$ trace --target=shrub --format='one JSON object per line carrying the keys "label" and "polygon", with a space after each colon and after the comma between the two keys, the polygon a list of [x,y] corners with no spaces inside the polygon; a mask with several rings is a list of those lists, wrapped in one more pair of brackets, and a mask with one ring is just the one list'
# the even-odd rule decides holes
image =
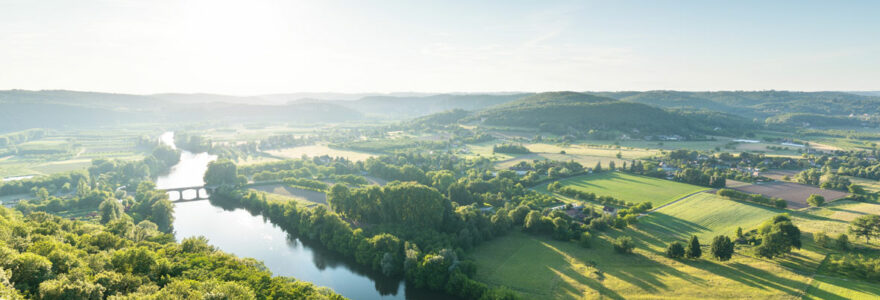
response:
{"label": "shrub", "polygon": [[729,237],[721,235],[714,238],[711,247],[711,252],[714,257],[721,261],[725,261],[729,260],[732,256],[734,252],[734,245]]}
{"label": "shrub", "polygon": [[616,252],[622,254],[631,254],[635,246],[631,238],[626,236],[621,236],[623,237],[619,237],[613,241],[613,247]]}
{"label": "shrub", "polygon": [[684,246],[679,242],[674,242],[669,244],[666,250],[666,256],[670,258],[675,258],[673,259],[681,258],[684,256],[685,252]]}
{"label": "shrub", "polygon": [[690,241],[687,248],[686,247],[685,255],[686,257],[692,259],[701,257],[702,253],[699,241],[696,235],[694,235],[690,240]]}
{"label": "shrub", "polygon": [[807,202],[810,206],[817,207],[821,206],[825,203],[825,199],[823,196],[816,194],[812,194],[808,197]]}

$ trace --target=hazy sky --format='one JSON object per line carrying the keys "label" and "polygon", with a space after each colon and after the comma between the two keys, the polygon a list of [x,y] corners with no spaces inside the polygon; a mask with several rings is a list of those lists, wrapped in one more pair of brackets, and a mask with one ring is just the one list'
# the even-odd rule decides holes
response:
{"label": "hazy sky", "polygon": [[0,89],[65,89],[136,93],[179,92],[206,92],[244,95],[281,92],[502,91],[679,89],[684,90],[880,90],[880,1],[529,1],[316,1],[12,0],[0,0]]}

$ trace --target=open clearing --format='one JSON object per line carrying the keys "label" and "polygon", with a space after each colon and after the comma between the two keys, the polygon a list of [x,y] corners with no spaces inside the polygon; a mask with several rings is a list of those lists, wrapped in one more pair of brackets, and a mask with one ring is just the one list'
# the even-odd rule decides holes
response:
{"label": "open clearing", "polygon": [[[629,202],[638,203],[647,201],[652,203],[655,208],[659,206],[701,190],[708,190],[708,188],[651,177],[641,176],[618,172],[602,172],[604,173],[582,175],[559,180],[560,184],[564,186],[570,186],[577,189],[594,193],[598,195],[606,195]],[[546,188],[547,183],[534,187],[534,189],[543,193],[549,193]]]}
{"label": "open clearing", "polygon": [[797,183],[776,181],[776,182],[759,183],[745,186],[732,187],[732,189],[751,194],[761,194],[770,197],[780,198],[786,200],[789,209],[800,209],[808,207],[806,200],[811,194],[818,194],[824,196],[827,203],[847,196],[849,194],[841,191],[822,189],[812,186]]}
{"label": "open clearing", "polygon": [[314,191],[296,188],[279,184],[277,185],[273,185],[255,186],[250,189],[252,189],[295,199],[298,202],[311,205],[318,204],[326,205],[326,194],[321,192]]}
{"label": "open clearing", "polygon": [[374,154],[345,150],[334,149],[324,145],[308,145],[282,149],[265,151],[274,156],[294,159],[298,159],[305,155],[309,157],[313,157],[327,155],[331,157],[342,157],[354,161],[362,161],[375,156]]}

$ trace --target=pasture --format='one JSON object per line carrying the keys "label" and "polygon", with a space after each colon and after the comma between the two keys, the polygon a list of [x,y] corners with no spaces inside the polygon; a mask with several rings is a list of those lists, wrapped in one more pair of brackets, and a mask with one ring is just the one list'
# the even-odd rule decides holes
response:
{"label": "pasture", "polygon": [[640,219],[637,227],[652,236],[665,236],[674,238],[683,242],[691,236],[696,234],[701,240],[708,241],[716,235],[722,234],[731,236],[735,234],[737,227],[742,227],[744,231],[749,230],[775,215],[785,211],[769,208],[764,206],[724,199],[711,193],[700,193],[661,208],[646,215]]}
{"label": "pasture", "polygon": [[[577,189],[594,193],[598,195],[606,195],[632,203],[650,202],[657,207],[688,195],[708,188],[672,181],[650,177],[634,175],[620,172],[604,172],[597,174],[588,174],[558,180],[562,186],[569,186]],[[550,193],[546,189],[548,182],[533,188],[537,191],[544,193]]]}
{"label": "pasture", "polygon": [[[634,255],[615,254],[611,248],[610,240],[621,233],[612,231],[611,235],[594,238],[593,248],[583,248],[572,242],[557,241],[546,237],[514,232],[485,243],[469,253],[478,265],[475,279],[491,286],[500,285],[508,286],[526,299],[649,299],[694,298],[721,299],[728,298],[797,299],[808,286],[809,278],[800,272],[793,271],[773,262],[737,254],[731,261],[721,263],[711,259],[689,260],[675,260],[667,258],[662,254],[663,249],[643,241],[644,234],[638,233],[634,235],[637,245]],[[811,255],[800,258],[812,262],[821,261],[822,256]]]}

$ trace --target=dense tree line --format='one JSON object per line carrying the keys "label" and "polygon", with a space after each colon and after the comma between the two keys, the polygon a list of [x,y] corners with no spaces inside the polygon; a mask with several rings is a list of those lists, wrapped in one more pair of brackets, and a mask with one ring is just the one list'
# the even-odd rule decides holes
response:
{"label": "dense tree line", "polygon": [[493,146],[493,153],[517,154],[527,154],[532,152],[529,149],[522,145],[518,144],[501,144]]}
{"label": "dense tree line", "polygon": [[241,259],[215,249],[203,238],[189,238],[175,244],[173,235],[158,231],[155,224],[145,221],[136,224],[130,219],[120,218],[103,225],[79,221],[72,221],[42,213],[34,213],[25,217],[6,208],[0,208],[0,297],[7,299],[105,299],[109,297],[140,299],[285,299],[299,298],[320,299],[343,299],[330,290],[284,277],[275,277],[260,263],[251,259]]}
{"label": "dense tree line", "polygon": [[787,204],[785,200],[778,198],[772,198],[759,194],[750,194],[731,189],[724,188],[717,191],[717,195],[725,198],[734,200],[741,201],[749,202],[758,204],[782,209],[787,207]]}
{"label": "dense tree line", "polygon": [[[514,296],[508,291],[492,289],[469,278],[474,272],[473,263],[459,260],[460,251],[453,251],[451,247],[470,235],[465,234],[467,227],[461,230],[458,238],[451,238],[457,234],[444,234],[428,228],[418,228],[419,234],[434,237],[421,239],[422,243],[409,241],[391,233],[383,232],[368,233],[361,228],[354,229],[338,215],[322,206],[313,209],[297,207],[293,202],[280,203],[267,201],[264,195],[254,192],[243,192],[236,190],[227,190],[217,194],[217,200],[242,206],[265,216],[284,229],[301,237],[318,241],[330,250],[355,259],[359,263],[390,276],[403,275],[416,287],[445,292],[467,299],[509,299]],[[408,189],[424,191],[424,187],[419,187],[414,183],[403,183],[389,191],[394,196],[406,195]],[[477,213],[471,210],[457,210],[457,222],[449,221],[452,225],[444,228],[454,231],[469,214],[475,217]],[[437,221],[435,217],[432,221],[419,221],[408,219],[395,219],[396,222],[410,222],[427,224]],[[423,242],[438,236],[445,241],[432,244]],[[330,190],[339,190],[342,185],[338,185]]]}
{"label": "dense tree line", "polygon": [[853,278],[865,280],[873,282],[880,282],[880,258],[868,256],[861,254],[844,254],[842,255],[831,255],[823,266],[825,267],[828,272],[835,273]]}
{"label": "dense tree line", "polygon": [[805,184],[818,186],[824,189],[842,190],[847,191],[849,186],[852,184],[849,179],[833,173],[827,168],[824,172],[815,168],[812,168],[799,172],[793,179],[800,183]]}
{"label": "dense tree line", "polygon": [[0,147],[6,147],[23,143],[28,141],[35,140],[39,139],[45,136],[48,132],[44,129],[35,128],[14,132],[8,133],[0,135]]}

